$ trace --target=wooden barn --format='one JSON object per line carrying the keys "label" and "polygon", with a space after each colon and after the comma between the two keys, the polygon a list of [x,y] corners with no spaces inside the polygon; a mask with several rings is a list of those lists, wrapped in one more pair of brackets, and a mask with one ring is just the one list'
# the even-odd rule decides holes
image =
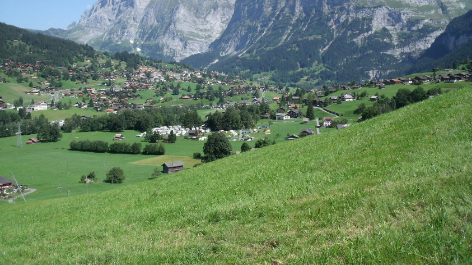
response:
{"label": "wooden barn", "polygon": [[174,161],[176,162],[171,162],[165,163],[161,166],[163,166],[163,172],[166,173],[175,173],[183,170],[184,164],[182,161]]}

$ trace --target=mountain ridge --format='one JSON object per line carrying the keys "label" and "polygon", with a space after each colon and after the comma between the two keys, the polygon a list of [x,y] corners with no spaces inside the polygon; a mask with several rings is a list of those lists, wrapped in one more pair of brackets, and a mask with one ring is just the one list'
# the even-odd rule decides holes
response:
{"label": "mountain ridge", "polygon": [[89,44],[98,50],[123,51],[135,52],[155,58],[171,60],[178,60],[189,55],[206,51],[210,43],[217,38],[224,29],[232,14],[234,0],[200,0],[194,1],[180,0],[176,1],[166,0],[119,0],[115,1],[99,0],[93,5],[92,9],[85,11],[82,15],[79,23],[68,30],[49,30],[45,33],[64,38],[68,38],[80,42]]}
{"label": "mountain ridge", "polygon": [[432,71],[430,70],[437,67],[446,68],[450,68],[458,62],[463,62],[464,60],[472,58],[472,10],[463,15],[455,18],[450,22],[445,30],[420,57],[409,71],[411,73],[422,71]]}
{"label": "mountain ridge", "polygon": [[[208,67],[212,69],[222,69],[227,72],[249,69],[254,73],[260,72],[258,62],[273,50],[285,46],[276,53],[282,54],[293,45],[299,46],[308,41],[313,48],[309,53],[310,61],[298,61],[299,64],[307,64],[302,69],[309,78],[315,80],[333,76],[341,83],[351,80],[372,79],[393,75],[403,75],[400,63],[414,61],[424,49],[428,48],[435,38],[441,34],[452,17],[462,14],[471,7],[470,1],[457,1],[445,3],[433,1],[395,1],[388,5],[381,1],[336,1],[332,2],[322,1],[290,0],[268,1],[251,1],[237,0],[233,18],[222,36],[210,45],[210,50],[206,53],[191,56],[183,61],[198,67]],[[295,61],[288,70],[278,66],[272,67],[270,71],[281,70],[287,75],[293,75],[292,81],[297,82],[302,77]],[[262,17],[264,21],[258,24],[257,30],[251,29],[253,17]],[[315,62],[325,67],[309,66]],[[321,76],[320,71],[328,70]]]}

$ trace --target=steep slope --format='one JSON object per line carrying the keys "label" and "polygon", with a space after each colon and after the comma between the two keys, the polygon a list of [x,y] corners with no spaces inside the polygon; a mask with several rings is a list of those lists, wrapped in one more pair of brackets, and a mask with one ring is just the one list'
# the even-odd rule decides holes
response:
{"label": "steep slope", "polygon": [[468,58],[472,58],[472,11],[470,11],[465,14],[452,20],[446,29],[422,55],[409,72],[411,73],[423,71],[430,71],[435,67],[439,67],[446,68],[452,66],[456,62],[462,62]]}
{"label": "steep slope", "polygon": [[165,59],[180,59],[198,53],[205,52],[211,42],[221,35],[233,13],[234,0],[197,0],[193,1],[185,0],[99,0],[91,10],[85,11],[77,25],[65,31],[51,29],[47,32],[52,35],[57,35],[90,45],[99,50],[122,51],[124,50],[138,52],[151,57]]}
{"label": "steep slope", "polygon": [[40,202],[19,202],[14,205],[0,204],[4,217],[1,244],[3,263],[73,263],[246,264],[331,264],[364,263],[369,264],[452,263],[471,264],[472,239],[472,169],[470,165],[472,133],[471,87],[434,98],[332,133],[300,139],[233,156],[173,175],[97,195],[72,197]]}
{"label": "steep slope", "polygon": [[18,62],[34,64],[41,62],[44,64],[58,66],[65,66],[74,64],[74,60],[83,59],[83,55],[91,58],[95,57],[95,52],[92,47],[85,45],[80,45],[72,41],[59,39],[41,34],[36,34],[23,29],[2,23],[0,23],[0,62],[3,62],[4,59],[8,59],[14,62]]}
{"label": "steep slope", "polygon": [[[207,53],[187,58],[185,62],[200,66],[212,65],[212,68],[230,71],[249,69],[254,72],[263,71],[281,71],[294,74],[297,82],[303,74],[314,80],[331,76],[340,81],[376,78],[401,68],[397,65],[401,61],[407,61],[419,56],[420,52],[429,47],[436,37],[441,34],[451,18],[462,14],[471,8],[472,0],[442,2],[430,0],[413,1],[409,0],[395,1],[344,1],[302,0],[237,0],[235,6],[235,11],[231,21],[222,36],[211,45]],[[269,59],[275,55],[281,56],[277,63]],[[321,63],[326,68],[318,67]]]}

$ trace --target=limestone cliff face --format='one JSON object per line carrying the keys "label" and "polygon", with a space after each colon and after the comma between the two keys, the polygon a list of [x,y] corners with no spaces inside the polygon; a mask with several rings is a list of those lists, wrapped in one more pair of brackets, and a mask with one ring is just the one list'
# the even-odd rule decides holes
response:
{"label": "limestone cliff face", "polygon": [[[265,51],[289,44],[296,44],[303,40],[313,41],[313,47],[319,48],[321,60],[336,72],[355,58],[360,58],[367,54],[371,57],[366,63],[371,63],[370,69],[364,69],[369,78],[376,78],[395,70],[393,61],[399,62],[416,59],[423,50],[427,49],[444,30],[449,21],[454,17],[464,14],[472,4],[472,0],[404,0],[394,1],[372,0],[236,0],[233,17],[222,36],[210,45],[210,49],[206,54],[194,56],[184,61],[193,63],[197,61],[207,63],[202,66],[220,67],[219,63],[233,56],[244,57],[245,61],[253,55],[259,58]],[[344,57],[342,60],[336,57]]]}
{"label": "limestone cliff face", "polygon": [[464,61],[465,58],[472,58],[472,11],[470,11],[459,17],[454,18],[448,25],[444,32],[436,38],[436,39],[426,51],[422,54],[409,71],[411,73],[425,71],[429,71],[434,68],[440,67],[445,68],[452,67],[454,63]]}
{"label": "limestone cliff face", "polygon": [[100,0],[94,4],[92,9],[84,12],[78,24],[67,31],[67,37],[80,42],[87,43],[98,49],[115,51],[126,50],[138,52],[149,56],[180,60],[193,54],[204,52],[208,49],[209,44],[219,37],[226,27],[233,13],[234,0],[105,0]]}
{"label": "limestone cliff face", "polygon": [[[412,63],[442,33],[451,19],[465,13],[472,5],[472,0],[244,0],[98,0],[91,10],[84,12],[79,23],[71,26],[64,32],[50,30],[49,34],[87,43],[99,50],[139,52],[144,55],[167,60],[183,60],[197,67],[209,67],[220,70],[248,69],[254,72],[263,71],[302,72],[311,79],[331,78],[336,75],[337,80],[379,78],[403,68],[399,62]],[[448,40],[451,48],[470,38],[464,35]]]}

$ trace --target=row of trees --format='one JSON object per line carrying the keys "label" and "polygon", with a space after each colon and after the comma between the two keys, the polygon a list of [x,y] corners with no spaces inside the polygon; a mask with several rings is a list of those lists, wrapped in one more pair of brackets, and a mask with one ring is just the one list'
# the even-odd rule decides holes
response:
{"label": "row of trees", "polygon": [[[103,153],[107,152],[112,153],[135,154],[139,154],[141,153],[142,143],[135,143],[131,144],[125,143],[120,143],[116,142],[109,145],[107,142],[101,140],[93,141],[88,140],[76,141],[75,140],[70,143],[70,150]],[[141,154],[149,155],[161,155],[165,154],[165,150],[162,142],[160,145],[156,144],[147,144],[143,150]]]}

